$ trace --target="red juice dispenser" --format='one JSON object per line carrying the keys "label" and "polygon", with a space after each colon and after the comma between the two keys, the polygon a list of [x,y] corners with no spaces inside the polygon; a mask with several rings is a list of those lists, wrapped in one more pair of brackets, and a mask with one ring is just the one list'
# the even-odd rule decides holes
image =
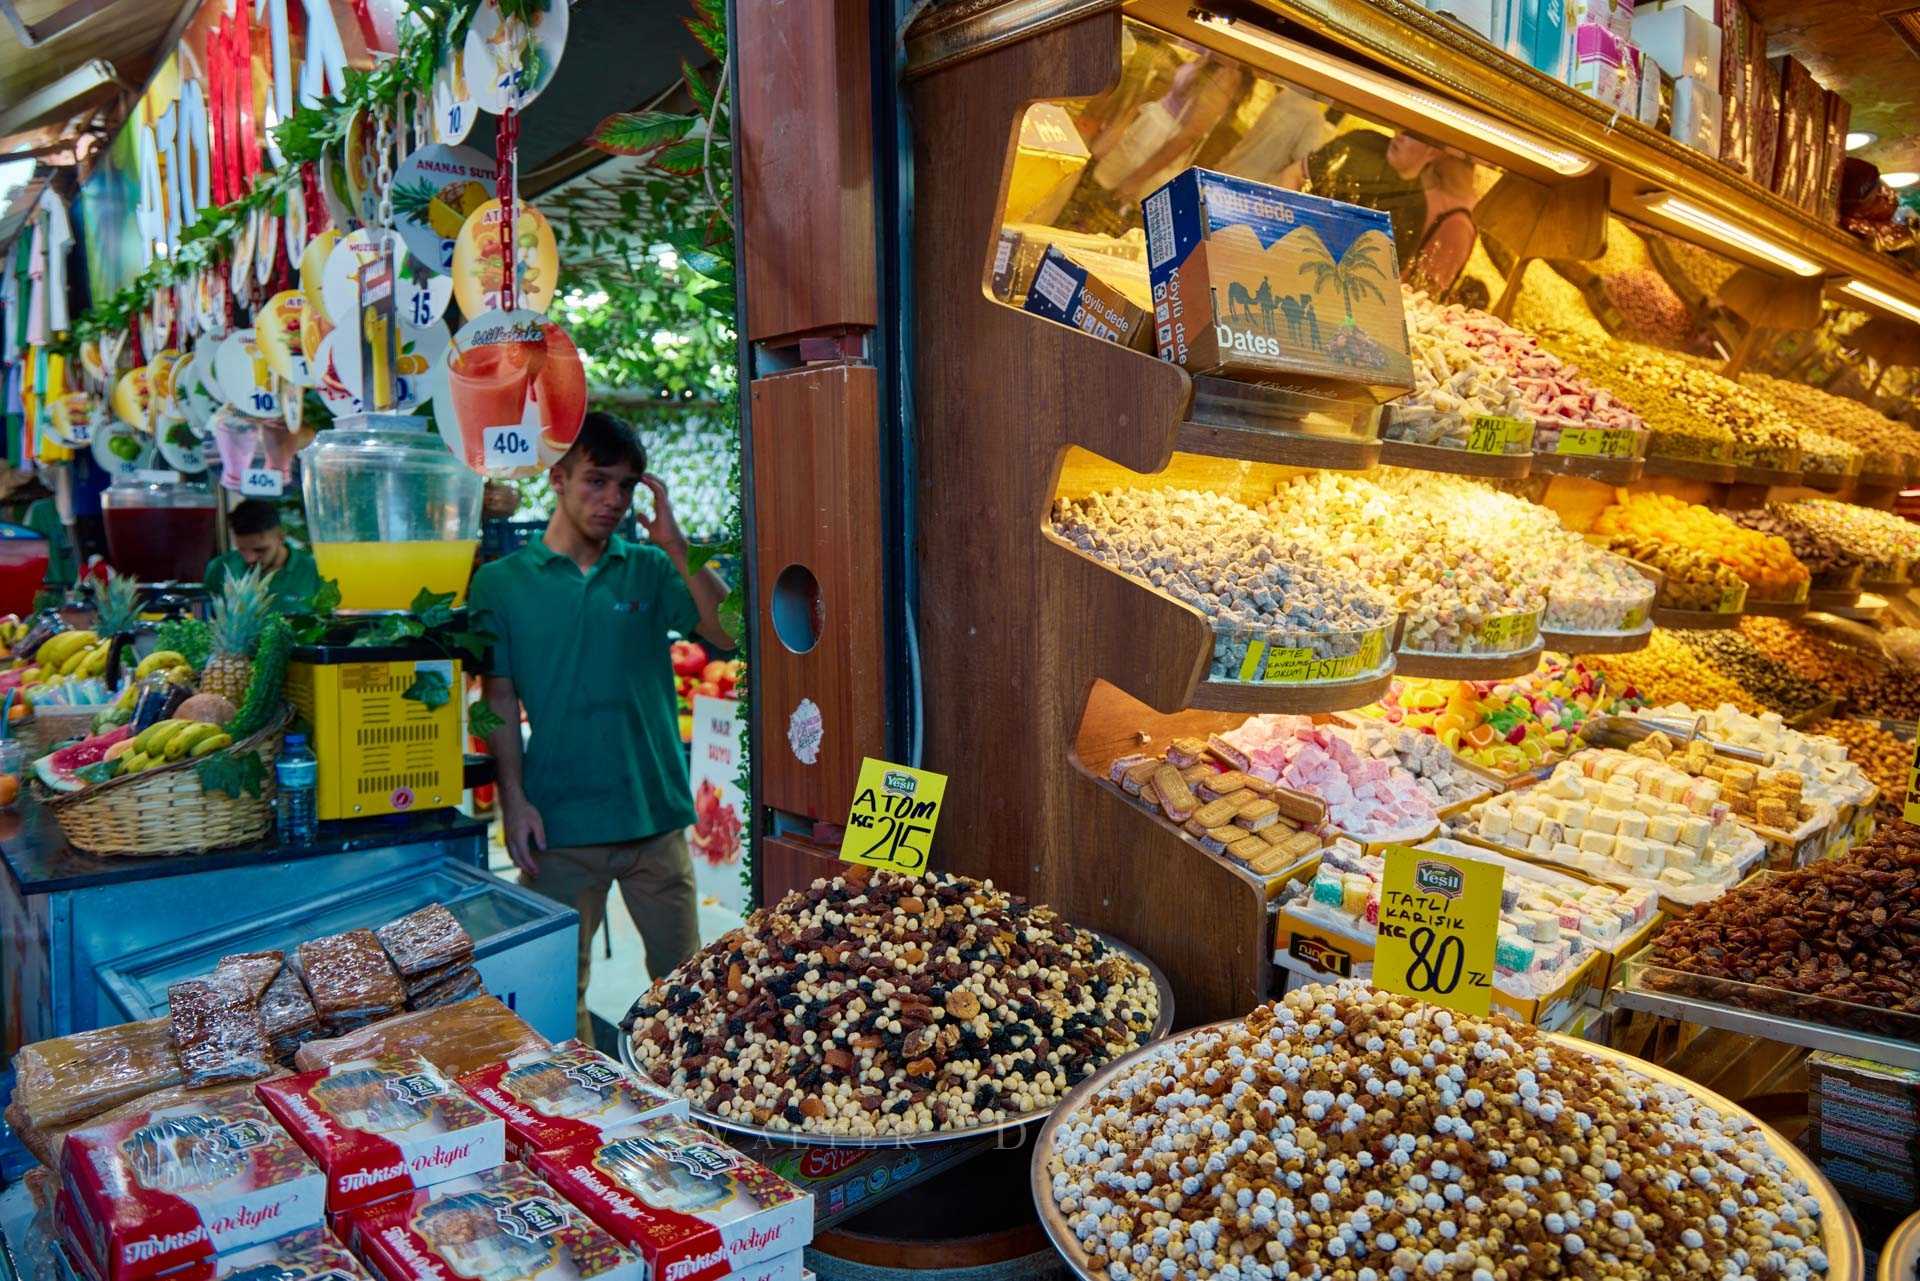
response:
{"label": "red juice dispenser", "polygon": [[18,524],[0,523],[0,614],[28,615],[32,610],[34,601],[44,584],[50,560],[50,548],[47,540],[35,530]]}
{"label": "red juice dispenser", "polygon": [[119,572],[147,584],[199,584],[216,549],[216,499],[207,485],[183,483],[177,472],[143,471],[115,483],[101,495],[101,504],[110,564]]}

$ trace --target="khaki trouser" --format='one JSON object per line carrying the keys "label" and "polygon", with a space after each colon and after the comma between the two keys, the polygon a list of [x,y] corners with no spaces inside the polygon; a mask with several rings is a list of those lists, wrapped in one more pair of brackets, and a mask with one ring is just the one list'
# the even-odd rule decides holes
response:
{"label": "khaki trouser", "polygon": [[666,975],[698,950],[697,897],[688,847],[679,829],[643,840],[618,844],[535,850],[540,870],[536,879],[520,874],[521,885],[576,910],[580,918],[577,966],[577,1025],[580,1038],[592,1045],[592,1027],[586,1003],[594,939],[603,924],[610,887],[616,884],[645,945],[647,970],[654,979]]}

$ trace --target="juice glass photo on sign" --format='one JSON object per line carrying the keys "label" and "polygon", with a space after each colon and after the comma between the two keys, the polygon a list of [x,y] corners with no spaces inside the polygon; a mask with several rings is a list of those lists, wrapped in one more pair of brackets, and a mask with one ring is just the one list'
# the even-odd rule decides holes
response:
{"label": "juice glass photo on sign", "polygon": [[[392,403],[385,412],[409,412],[432,400],[443,377],[452,337],[444,324],[418,330],[402,325],[393,328],[394,347],[391,380]],[[343,390],[372,409],[376,403],[368,394],[366,343],[336,343],[331,347],[334,374]]]}
{"label": "juice glass photo on sign", "polygon": [[493,160],[472,148],[434,144],[419,148],[401,162],[392,182],[392,206],[396,227],[414,258],[436,273],[451,273],[456,241],[468,217],[493,196],[498,170]]}
{"label": "juice glass photo on sign", "polygon": [[256,417],[277,417],[280,412],[280,399],[277,381],[257,343],[254,329],[242,329],[228,335],[221,343],[216,354],[214,367],[215,379],[227,402],[241,413]]}
{"label": "juice glass photo on sign", "polygon": [[[498,199],[486,201],[472,212],[461,227],[454,249],[452,273],[455,297],[462,312],[469,317],[505,308],[507,300],[506,258],[502,242],[507,233],[502,207]],[[528,203],[515,203],[513,214],[513,307],[543,313],[549,309],[557,282],[558,254],[554,233],[546,217]]]}
{"label": "juice glass photo on sign", "polygon": [[229,406],[215,416],[212,432],[223,473],[223,482],[228,488],[237,490],[242,476],[259,453],[262,421],[236,412]]}
{"label": "juice glass photo on sign", "polygon": [[431,129],[437,142],[450,145],[463,142],[471,131],[479,110],[469,90],[464,71],[465,51],[463,45],[443,45],[438,69],[434,75],[431,94]]}
{"label": "juice glass photo on sign", "polygon": [[568,27],[568,4],[563,0],[482,0],[471,19],[464,47],[464,73],[477,106],[496,115],[507,109],[524,109],[551,83],[565,47]]}
{"label": "juice glass photo on sign", "polygon": [[298,290],[286,290],[268,299],[256,316],[255,339],[269,367],[276,376],[298,387],[310,387],[315,382],[300,340],[308,306],[304,293]]}
{"label": "juice glass photo on sign", "polygon": [[314,389],[330,413],[336,418],[364,412],[365,406],[359,396],[347,387],[340,371],[339,352],[352,353],[357,351],[357,344],[351,341],[353,334],[351,330],[333,329],[320,340],[312,365],[317,379]]}
{"label": "juice glass photo on sign", "polygon": [[489,312],[474,319],[456,336],[435,401],[435,416],[450,447],[474,470],[495,479],[531,476],[559,461],[575,440],[586,412],[586,379],[579,353],[565,331],[536,312],[522,310],[509,313]]}
{"label": "juice glass photo on sign", "polygon": [[123,373],[116,383],[111,398],[111,406],[117,419],[131,430],[145,430],[148,424],[150,389],[150,372],[147,366],[140,366]]}
{"label": "juice glass photo on sign", "polygon": [[394,308],[395,272],[392,258],[384,254],[361,265],[355,278],[359,301],[356,330],[358,338],[357,364],[361,375],[360,398],[375,412],[394,412],[395,406],[396,349]]}

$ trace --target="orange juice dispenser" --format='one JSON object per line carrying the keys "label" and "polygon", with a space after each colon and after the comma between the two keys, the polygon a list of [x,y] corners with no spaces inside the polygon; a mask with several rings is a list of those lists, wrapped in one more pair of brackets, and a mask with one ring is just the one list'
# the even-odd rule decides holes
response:
{"label": "orange juice dispenser", "polygon": [[303,497],[319,575],[339,582],[343,612],[406,611],[421,588],[454,593],[456,604],[463,603],[478,541],[483,482],[427,430],[427,419],[409,416],[368,414],[342,419],[303,453]]}

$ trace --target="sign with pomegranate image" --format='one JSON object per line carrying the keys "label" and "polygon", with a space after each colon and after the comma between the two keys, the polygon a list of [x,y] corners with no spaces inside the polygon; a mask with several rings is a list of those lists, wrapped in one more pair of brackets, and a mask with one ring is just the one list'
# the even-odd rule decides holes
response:
{"label": "sign with pomegranate image", "polygon": [[564,329],[535,311],[521,310],[510,312],[486,312],[468,323],[455,337],[434,395],[435,418],[450,449],[475,471],[494,479],[532,476],[560,461],[577,436],[586,411],[587,385],[580,355]]}

